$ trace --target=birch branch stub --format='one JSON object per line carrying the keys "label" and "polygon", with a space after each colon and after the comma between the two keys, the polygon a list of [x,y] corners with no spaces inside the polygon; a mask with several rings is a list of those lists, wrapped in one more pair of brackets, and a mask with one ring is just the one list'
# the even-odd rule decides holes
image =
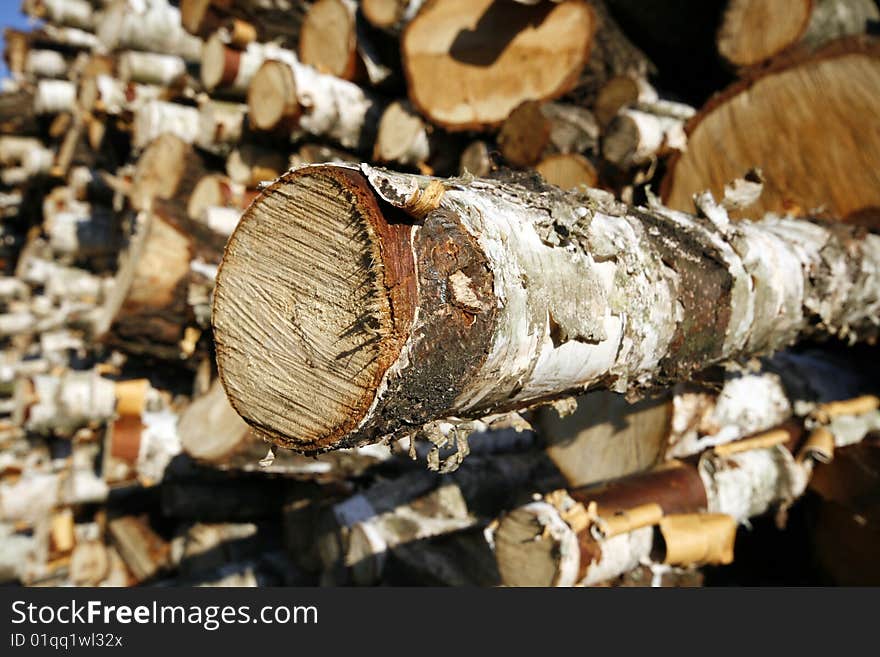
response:
{"label": "birch branch stub", "polygon": [[217,281],[213,316],[220,374],[234,408],[261,433],[281,445],[310,453],[353,445],[450,417],[473,418],[524,407],[588,389],[636,390],[687,379],[710,364],[776,350],[806,335],[834,334],[852,339],[876,337],[880,262],[880,237],[846,227],[777,217],[739,224],[712,221],[664,209],[629,208],[594,190],[568,193],[527,179],[518,182],[438,180],[360,166],[310,166],[285,175],[252,203],[229,242]]}

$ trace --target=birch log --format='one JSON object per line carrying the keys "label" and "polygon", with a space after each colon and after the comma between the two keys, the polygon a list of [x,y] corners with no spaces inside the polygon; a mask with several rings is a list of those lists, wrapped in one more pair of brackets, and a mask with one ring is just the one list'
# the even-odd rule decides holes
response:
{"label": "birch log", "polygon": [[[637,474],[601,485],[553,493],[516,510],[502,519],[493,537],[503,582],[512,585],[590,585],[604,582],[646,562],[686,565],[729,563],[733,556],[733,527],[778,506],[784,509],[805,491],[813,471],[814,459],[802,457],[804,446],[810,444],[801,421],[785,423],[773,430],[704,452],[697,462],[672,461],[650,472]],[[854,415],[840,414],[826,428],[832,449],[857,444],[880,423],[875,396],[873,408],[865,414],[857,403],[847,402],[845,406],[858,412]]]}
{"label": "birch log", "polygon": [[152,52],[127,51],[119,55],[117,66],[119,77],[124,82],[131,82],[161,86],[171,86],[187,73],[186,63],[182,57]]}
{"label": "birch log", "polygon": [[22,11],[32,17],[62,26],[66,26],[91,31],[95,26],[95,12],[92,4],[87,0],[26,0],[22,4]]}
{"label": "birch log", "polygon": [[220,375],[234,408],[259,431],[278,444],[310,453],[379,439],[391,433],[424,430],[451,431],[457,418],[475,418],[551,400],[570,392],[601,388],[625,392],[683,380],[710,364],[774,351],[804,336],[838,335],[852,340],[876,337],[880,304],[880,237],[849,228],[777,217],[733,225],[716,205],[712,221],[659,207],[631,209],[594,190],[569,194],[526,178],[518,182],[438,180],[360,166],[310,166],[285,175],[252,203],[228,244],[218,276],[213,317]]}
{"label": "birch log", "polygon": [[863,33],[867,30],[869,22],[880,20],[880,12],[873,0],[731,0],[727,4],[717,36],[718,51],[731,66],[742,68],[757,65],[797,46],[814,48],[839,37]]}
{"label": "birch log", "polygon": [[298,53],[301,61],[305,64],[313,66],[320,71],[349,81],[365,81],[375,85],[382,83],[391,73],[390,69],[382,63],[366,31],[363,18],[358,12],[358,3],[354,0],[318,0],[308,7],[301,28]]}
{"label": "birch log", "polygon": [[200,69],[202,83],[209,92],[216,92],[230,97],[243,98],[253,77],[264,62],[269,60],[288,61],[298,61],[295,53],[271,43],[250,43],[245,49],[241,50],[232,47],[224,41],[221,35],[215,34],[206,42],[202,52]]}
{"label": "birch log", "polygon": [[330,139],[345,148],[364,151],[374,144],[377,124],[385,103],[377,97],[353,83],[324,74],[295,60],[270,60],[264,62],[252,79],[248,88],[249,118],[252,126],[259,130],[280,131],[294,137],[304,134]]}
{"label": "birch log", "polygon": [[694,108],[678,103],[664,102],[666,103],[645,104],[632,108],[628,107],[621,110],[604,131],[602,141],[602,154],[606,160],[622,169],[651,162],[659,156],[673,152],[679,153],[685,151],[687,146],[687,137],[685,131],[685,122],[695,114]]}
{"label": "birch log", "polygon": [[230,33],[247,31],[261,43],[276,42],[287,48],[295,48],[299,40],[299,35],[307,4],[301,0],[237,0],[233,2],[213,2],[209,0],[181,0],[180,7],[183,27],[192,34],[205,38],[222,29]]}
{"label": "birch log", "polygon": [[97,29],[97,37],[109,50],[124,49],[158,52],[183,57],[186,61],[198,62],[201,56],[202,40],[184,31],[181,24],[180,11],[165,0],[154,0],[148,3],[138,2],[131,0],[115,0],[102,13]]}
{"label": "birch log", "polygon": [[591,112],[581,107],[557,103],[542,103],[527,101],[514,109],[499,131],[498,142],[501,153],[513,165],[519,167],[534,166],[548,156],[555,154],[583,153],[596,150],[598,143],[599,127]]}

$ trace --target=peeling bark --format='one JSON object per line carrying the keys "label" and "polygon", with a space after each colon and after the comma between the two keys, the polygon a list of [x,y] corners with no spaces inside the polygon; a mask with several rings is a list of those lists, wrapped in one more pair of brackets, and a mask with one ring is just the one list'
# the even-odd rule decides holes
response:
{"label": "peeling bark", "polygon": [[[229,242],[215,292],[214,323],[220,373],[233,406],[255,428],[280,445],[311,453],[380,439],[389,434],[410,432],[436,421],[475,418],[552,400],[570,393],[599,388],[634,392],[683,380],[710,364],[772,352],[806,336],[836,335],[849,340],[876,338],[880,295],[880,238],[852,228],[771,216],[756,222],[732,223],[715,211],[714,221],[661,208],[627,208],[600,192],[566,193],[531,180],[434,180],[370,167],[311,166],[283,176],[251,205]],[[371,283],[346,283],[290,251],[302,230],[314,233],[315,253],[343,238],[363,262],[357,274]],[[339,325],[322,324],[322,330],[346,335],[347,353],[318,341],[307,313],[325,313],[357,289],[364,296],[351,298]],[[346,391],[323,396],[321,417],[314,415],[313,387],[326,387],[324,376],[349,382]],[[326,303],[322,286],[336,290]],[[339,230],[359,231],[344,239]],[[332,206],[320,200],[335,195]]]}

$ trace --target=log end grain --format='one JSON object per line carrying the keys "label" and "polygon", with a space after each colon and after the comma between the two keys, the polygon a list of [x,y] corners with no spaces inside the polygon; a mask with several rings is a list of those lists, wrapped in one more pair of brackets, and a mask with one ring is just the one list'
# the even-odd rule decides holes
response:
{"label": "log end grain", "polygon": [[287,64],[277,61],[266,61],[254,76],[248,88],[247,100],[251,125],[258,130],[272,130],[278,128],[282,123],[294,121],[298,117],[300,110],[297,100],[296,82],[292,70]]}
{"label": "log end grain", "polygon": [[347,80],[353,79],[357,71],[357,41],[354,12],[344,0],[319,0],[309,7],[302,25],[299,46],[299,59],[305,64],[313,66],[319,71]]}
{"label": "log end grain", "polygon": [[545,530],[545,524],[536,508],[530,505],[515,510],[506,515],[500,523],[494,535],[496,558],[502,582],[509,586],[522,586],[547,587],[556,585],[559,581],[560,569],[560,542]]}
{"label": "log end grain", "polygon": [[408,242],[408,225],[397,230],[383,219],[375,197],[359,174],[341,169],[312,167],[285,175],[250,206],[230,240],[217,280],[213,318],[219,371],[228,396],[235,410],[262,434],[277,443],[307,453],[343,445],[371,405],[384,372],[398,356],[407,327],[399,326],[403,315],[401,294],[411,287],[400,282],[408,273],[391,271],[400,258],[387,258],[389,250],[402,251]]}
{"label": "log end grain", "polygon": [[717,37],[718,50],[721,56],[732,65],[738,67],[748,67],[769,59],[796,43],[807,29],[814,2],[808,0],[730,0],[724,13]]}
{"label": "log end grain", "polygon": [[[595,21],[590,5],[579,0],[528,5],[487,0],[449,0],[427,4],[408,25],[401,40],[401,51],[411,100],[418,109],[435,123],[452,130],[481,129],[501,124],[515,107],[524,101],[554,98],[568,91],[576,82],[588,58]],[[438,80],[455,80],[455,84],[438,84]]]}

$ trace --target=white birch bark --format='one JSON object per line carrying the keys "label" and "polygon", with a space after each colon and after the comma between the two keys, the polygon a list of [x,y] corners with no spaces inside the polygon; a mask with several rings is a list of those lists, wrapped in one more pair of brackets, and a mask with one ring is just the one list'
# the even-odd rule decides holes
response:
{"label": "white birch bark", "polygon": [[66,77],[68,70],[68,64],[64,57],[58,52],[54,50],[43,50],[33,49],[28,51],[24,66],[24,70],[26,74],[35,78],[62,78]]}
{"label": "white birch bark", "polygon": [[72,82],[64,80],[44,80],[39,81],[36,88],[34,99],[34,110],[38,115],[53,114],[73,110],[76,102],[76,85]]}
{"label": "white birch bark", "polygon": [[118,73],[121,81],[162,86],[169,86],[186,74],[186,62],[180,56],[149,52],[128,51],[120,54],[118,62]]}
{"label": "white birch bark", "polygon": [[177,136],[188,144],[194,143],[199,134],[200,124],[200,117],[198,109],[184,105],[156,100],[151,100],[139,107],[135,113],[132,144],[135,149],[140,150],[144,148],[152,141],[163,133],[171,133]]}

